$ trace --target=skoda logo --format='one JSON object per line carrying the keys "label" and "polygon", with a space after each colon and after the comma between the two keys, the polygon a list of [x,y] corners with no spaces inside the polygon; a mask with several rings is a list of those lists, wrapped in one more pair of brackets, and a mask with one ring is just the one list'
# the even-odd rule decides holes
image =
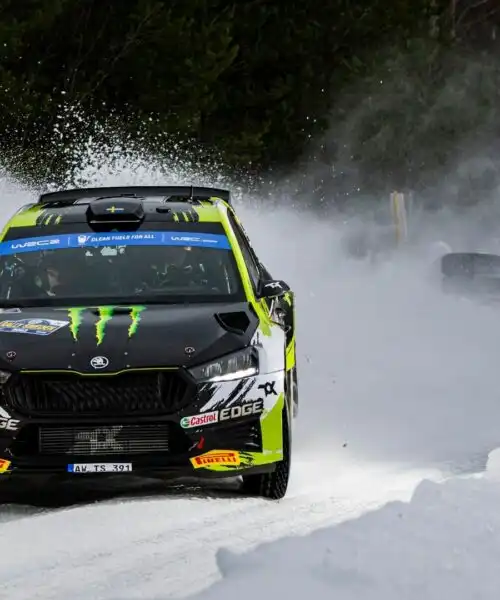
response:
{"label": "skoda logo", "polygon": [[90,364],[94,369],[102,369],[108,366],[109,364],[109,359],[103,356],[96,356],[91,359]]}

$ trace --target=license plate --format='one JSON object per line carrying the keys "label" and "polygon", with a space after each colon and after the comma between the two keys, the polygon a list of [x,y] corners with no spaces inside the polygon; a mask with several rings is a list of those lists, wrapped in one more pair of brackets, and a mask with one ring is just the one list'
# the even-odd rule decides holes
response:
{"label": "license plate", "polygon": [[67,468],[68,472],[78,474],[101,473],[115,473],[128,472],[132,471],[132,463],[78,463],[74,464],[69,464]]}

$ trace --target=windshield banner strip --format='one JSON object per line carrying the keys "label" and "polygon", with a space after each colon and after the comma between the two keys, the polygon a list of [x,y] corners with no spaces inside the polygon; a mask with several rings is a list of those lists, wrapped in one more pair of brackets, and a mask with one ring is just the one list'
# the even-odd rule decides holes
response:
{"label": "windshield banner strip", "polygon": [[44,250],[51,250],[86,247],[119,246],[184,246],[203,247],[230,250],[229,239],[224,235],[206,233],[194,235],[189,232],[161,231],[145,231],[130,233],[93,233],[67,234],[59,236],[48,236],[18,239],[0,243],[0,255],[9,255],[26,252],[32,252]]}

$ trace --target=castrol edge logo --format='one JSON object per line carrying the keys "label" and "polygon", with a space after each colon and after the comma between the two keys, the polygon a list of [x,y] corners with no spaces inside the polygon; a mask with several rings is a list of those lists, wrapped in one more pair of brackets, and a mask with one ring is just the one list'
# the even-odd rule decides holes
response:
{"label": "castrol edge logo", "polygon": [[240,465],[240,456],[239,452],[233,451],[212,450],[202,455],[189,459],[195,469],[213,465]]}
{"label": "castrol edge logo", "polygon": [[180,421],[181,427],[186,428],[191,428],[198,427],[218,422],[219,418],[219,411],[213,411],[206,413],[184,417]]}

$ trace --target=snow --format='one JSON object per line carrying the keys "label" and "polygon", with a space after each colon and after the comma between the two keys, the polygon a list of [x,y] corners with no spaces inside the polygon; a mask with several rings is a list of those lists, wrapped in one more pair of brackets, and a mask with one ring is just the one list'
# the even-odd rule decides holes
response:
{"label": "snow", "polygon": [[[408,497],[425,473],[384,467],[337,466],[335,476],[318,477],[319,462],[298,457],[294,465],[293,479],[289,495],[281,502],[233,497],[228,485],[212,491],[188,487],[182,490],[166,490],[164,485],[152,484],[143,490],[117,497],[112,488],[93,504],[84,500],[81,504],[34,511],[30,516],[21,504],[19,513],[11,507],[10,512],[5,511],[0,528],[2,546],[8,548],[0,563],[0,597],[14,600],[118,600],[176,598],[200,591],[220,578],[215,558],[221,546],[240,552],[254,548],[264,540],[276,540],[288,535],[303,535],[315,529],[358,517],[368,510],[377,508],[390,500]],[[61,491],[50,491],[62,498]]]}
{"label": "snow", "polygon": [[424,481],[419,484],[409,502],[395,501],[355,519],[311,533],[303,537],[287,538],[260,546],[249,553],[239,554],[221,548],[217,553],[217,563],[224,580],[192,598],[203,600],[248,600],[284,597],[290,599],[314,598],[318,600],[441,600],[448,598],[455,600],[497,600],[500,587],[500,510],[500,450],[492,454],[485,476],[452,479],[443,483]]}
{"label": "snow", "polygon": [[[182,597],[209,598],[288,598],[399,600],[444,598],[488,600],[498,588],[500,453],[490,453],[500,445],[500,403],[498,399],[498,348],[500,333],[498,309],[442,296],[428,276],[429,252],[403,254],[395,261],[377,266],[345,261],[340,253],[341,226],[333,221],[277,207],[265,219],[251,203],[241,207],[242,221],[273,275],[288,281],[297,293],[300,410],[294,433],[294,460],[289,495],[280,502],[238,497],[230,483],[211,491],[203,487],[172,488],[157,482],[93,484],[90,490],[71,486],[24,494],[4,494],[0,508],[0,538],[3,550],[0,564],[1,600],[160,600]],[[163,174],[124,164],[121,172],[108,173],[102,163],[91,185],[171,183]],[[1,216],[6,217],[18,206],[35,198],[34,194],[0,178]],[[487,474],[482,474],[489,454]]]}

